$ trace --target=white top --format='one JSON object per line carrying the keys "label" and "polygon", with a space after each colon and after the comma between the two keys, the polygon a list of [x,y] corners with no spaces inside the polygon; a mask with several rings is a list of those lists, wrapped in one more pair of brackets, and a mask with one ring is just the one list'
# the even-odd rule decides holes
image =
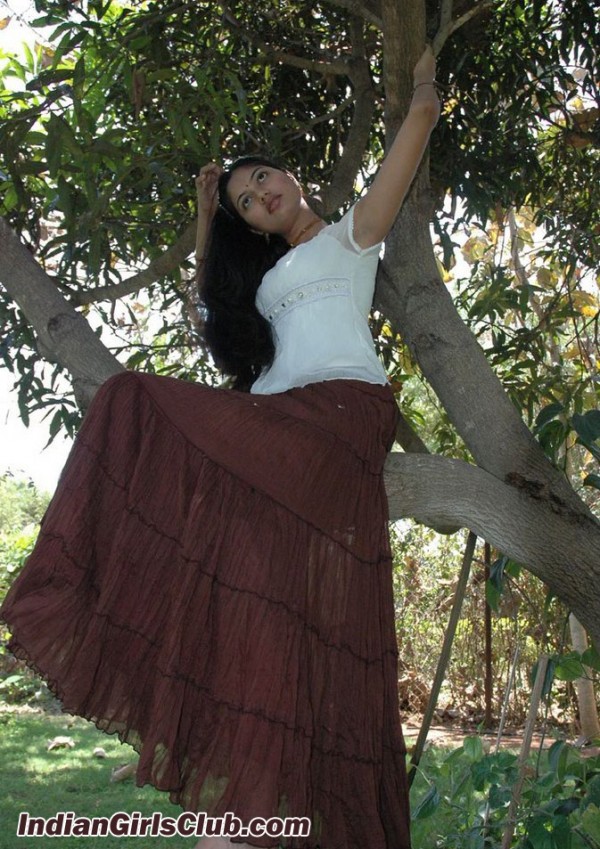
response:
{"label": "white top", "polygon": [[376,354],[368,323],[368,317],[373,297],[380,244],[364,249],[359,247],[353,236],[353,206],[340,221],[326,227],[310,240],[293,248],[266,273],[256,295],[256,308],[271,323],[275,345],[275,358],[270,368],[264,370],[251,387],[253,394],[271,394],[317,382],[335,379],[355,379],[377,384],[385,384],[388,378]]}

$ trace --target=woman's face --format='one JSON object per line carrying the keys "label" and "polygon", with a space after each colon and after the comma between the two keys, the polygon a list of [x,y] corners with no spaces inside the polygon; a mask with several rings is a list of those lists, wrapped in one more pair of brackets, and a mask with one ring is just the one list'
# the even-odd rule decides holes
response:
{"label": "woman's face", "polygon": [[227,186],[227,194],[234,207],[250,228],[261,233],[278,233],[284,236],[292,230],[301,207],[302,191],[297,181],[289,173],[269,166],[249,164],[240,167],[234,171]]}

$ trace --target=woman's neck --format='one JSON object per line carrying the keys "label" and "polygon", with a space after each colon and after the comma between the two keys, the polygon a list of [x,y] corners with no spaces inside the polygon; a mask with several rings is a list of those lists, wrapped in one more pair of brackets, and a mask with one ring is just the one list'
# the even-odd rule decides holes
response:
{"label": "woman's neck", "polygon": [[293,231],[294,235],[287,241],[292,248],[313,238],[326,223],[315,213],[312,213],[312,218],[298,230]]}

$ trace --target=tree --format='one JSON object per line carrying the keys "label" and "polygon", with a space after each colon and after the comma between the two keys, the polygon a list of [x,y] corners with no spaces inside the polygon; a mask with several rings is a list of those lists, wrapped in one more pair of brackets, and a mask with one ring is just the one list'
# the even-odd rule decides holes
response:
{"label": "tree", "polygon": [[[448,92],[444,118],[403,209],[388,239],[378,281],[376,306],[402,341],[439,399],[463,444],[458,458],[428,454],[405,422],[400,438],[408,452],[390,457],[386,479],[392,517],[409,516],[436,526],[466,526],[545,580],[600,644],[600,525],[561,472],[549,461],[460,314],[440,274],[429,228],[432,213],[446,268],[453,264],[453,218],[442,211],[445,196],[462,205],[464,219],[501,221],[507,211],[530,204],[552,241],[551,255],[569,269],[568,295],[598,260],[598,113],[577,95],[599,98],[593,73],[595,17],[588,3],[482,1],[474,4],[415,0],[327,0],[309,5],[288,0],[219,4],[165,0],[140,8],[91,0],[87,9],[39,0],[44,23],[54,24],[53,48],[33,51],[28,72],[13,61],[11,70],[24,79],[20,91],[6,96],[0,140],[4,171],[1,276],[7,295],[2,315],[9,342],[4,348],[5,363],[19,373],[22,408],[55,402],[53,379],[60,369],[69,369],[79,402],[85,404],[102,381],[123,367],[85,322],[81,312],[101,302],[100,316],[110,326],[112,303],[144,287],[165,313],[159,344],[139,348],[125,363],[130,367],[158,368],[190,378],[206,373],[206,359],[194,340],[195,311],[187,258],[193,247],[193,178],[200,162],[251,149],[268,149],[329,187],[321,192],[322,211],[329,214],[348,201],[392,137],[410,102],[413,66],[428,35],[439,54],[439,79]],[[598,458],[598,412],[579,408],[568,411],[565,439],[578,424],[580,441]],[[565,303],[551,305],[527,333],[539,340]],[[491,298],[512,288],[511,279],[481,281]],[[46,384],[39,376],[37,348],[57,368]],[[74,423],[72,410],[59,405],[52,427]],[[540,411],[533,406],[522,411],[531,426]]]}

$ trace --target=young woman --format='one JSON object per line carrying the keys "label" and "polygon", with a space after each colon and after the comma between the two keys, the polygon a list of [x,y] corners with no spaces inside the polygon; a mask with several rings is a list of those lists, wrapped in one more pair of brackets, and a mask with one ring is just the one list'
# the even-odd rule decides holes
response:
{"label": "young woman", "polygon": [[29,562],[13,586],[0,613],[12,630],[11,649],[42,673],[68,710],[82,715],[134,745],[140,753],[137,783],[153,783],[186,809],[221,816],[230,811],[246,825],[255,817],[309,817],[310,835],[281,839],[265,834],[201,837],[198,849],[221,849],[230,845],[308,849],[408,849],[410,844],[404,744],[398,718],[396,645],[383,465],[393,439],[397,409],[384,371],[375,354],[367,324],[380,245],[390,229],[413,178],[439,114],[432,53],[427,49],[415,67],[415,90],[410,110],[369,190],[339,222],[328,226],[309,206],[295,177],[262,158],[243,158],[225,172],[214,163],[203,167],[197,180],[199,205],[197,255],[207,316],[206,336],[218,363],[234,378],[236,389],[214,389],[158,376],[129,373],[112,378],[100,389],[84,421]]}

